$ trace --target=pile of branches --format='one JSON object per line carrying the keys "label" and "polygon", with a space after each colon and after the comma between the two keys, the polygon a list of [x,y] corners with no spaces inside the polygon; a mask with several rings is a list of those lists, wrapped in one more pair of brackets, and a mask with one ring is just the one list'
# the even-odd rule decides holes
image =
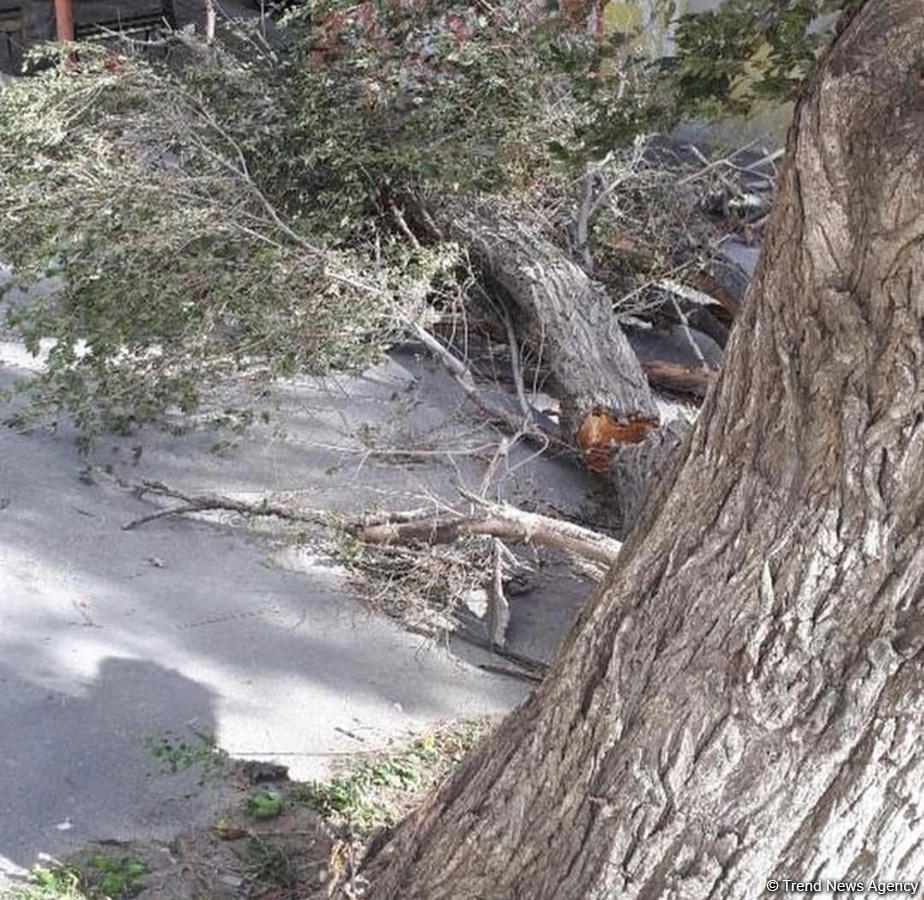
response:
{"label": "pile of branches", "polygon": [[[0,192],[8,199],[0,216],[0,249],[25,284],[54,269],[62,290],[9,310],[10,322],[33,352],[48,338],[52,346],[44,373],[26,385],[33,402],[28,414],[71,412],[84,432],[126,431],[176,408],[192,413],[209,387],[232,375],[267,382],[281,375],[363,365],[408,334],[437,356],[486,418],[519,440],[568,454],[614,486],[624,531],[718,371],[727,334],[744,294],[719,252],[729,237],[755,242],[773,190],[775,156],[755,149],[710,160],[696,147],[644,136],[589,160],[572,140],[593,113],[570,72],[590,39],[563,20],[524,30],[529,3],[483,13],[471,6],[342,4],[333,0],[294,13],[286,48],[272,48],[251,35],[251,54],[235,54],[213,43],[207,54],[173,59],[88,46],[42,75],[5,88],[0,121]],[[504,542],[542,543],[606,567],[618,548],[613,539],[522,510],[486,505],[482,495],[437,514],[392,513],[385,522],[338,522],[340,538],[373,553],[388,585],[399,579],[428,600],[448,595],[447,611],[487,568],[494,644],[504,643],[504,585],[513,566]],[[283,509],[244,507],[225,497],[220,508],[246,515],[282,515]],[[202,512],[213,499],[177,497],[180,512]],[[510,391],[494,393],[500,343]],[[688,411],[663,415],[664,393],[686,400]],[[412,559],[398,546],[453,547]]]}
{"label": "pile of branches", "polygon": [[162,505],[158,510],[124,524],[124,530],[133,530],[166,517],[220,513],[241,519],[272,518],[294,527],[301,540],[304,526],[310,526],[333,557],[355,575],[367,600],[415,630],[433,636],[454,630],[459,604],[479,591],[488,611],[489,645],[501,648],[505,643],[509,609],[504,587],[530,567],[506,548],[510,544],[556,551],[574,559],[582,574],[597,581],[617,557],[622,543],[604,534],[571,522],[494,501],[460,487],[460,504],[433,503],[422,507],[348,517],[303,507],[296,497],[265,498],[256,502],[216,494],[192,495],[159,482],[131,483],[98,470],[88,470],[87,477],[113,481],[139,498],[147,498]]}

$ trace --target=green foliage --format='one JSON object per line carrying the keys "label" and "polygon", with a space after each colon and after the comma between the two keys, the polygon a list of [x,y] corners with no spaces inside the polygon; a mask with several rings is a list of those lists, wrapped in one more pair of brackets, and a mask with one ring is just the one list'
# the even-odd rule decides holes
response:
{"label": "green foliage", "polygon": [[[792,97],[827,37],[807,28],[817,14],[853,0],[728,0],[715,12],[677,20],[674,57],[655,63],[644,46],[637,3],[604,3],[597,30],[585,26],[595,4],[569,0],[538,14],[534,4],[303,0],[281,20],[282,45],[270,50],[256,30],[240,26],[235,51],[179,40],[167,62],[80,44],[76,65],[54,47],[39,49],[53,67],[5,88],[0,113],[0,255],[25,285],[52,271],[61,277],[61,291],[9,311],[9,323],[34,353],[50,348],[45,374],[27,385],[32,404],[13,419],[15,425],[68,411],[88,437],[103,429],[127,432],[170,411],[194,412],[208,387],[232,376],[258,380],[367,364],[441,291],[454,286],[458,252],[450,246],[415,247],[406,240],[408,225],[433,240],[426,211],[451,194],[505,193],[546,200],[585,165],[645,132],[669,127],[683,115],[747,110],[756,99]],[[652,15],[663,29],[678,8],[674,0],[655,0]],[[250,411],[226,410],[229,420],[247,423]]]}
{"label": "green foliage", "polygon": [[549,161],[545,148],[548,125],[540,98],[549,78],[536,51],[536,31],[525,28],[514,7],[490,13],[477,3],[352,3],[345,0],[308,0],[293,10],[285,22],[293,37],[279,70],[287,83],[283,98],[292,130],[287,153],[275,157],[273,179],[286,199],[289,213],[310,216],[312,223],[329,228],[333,241],[349,241],[372,220],[390,219],[390,206],[427,193],[492,191],[530,186]]}
{"label": "green foliage", "polygon": [[114,898],[130,897],[140,890],[139,881],[148,870],[148,863],[142,858],[134,855],[118,856],[94,855],[87,861],[87,868],[95,873],[93,889],[95,893]]}
{"label": "green foliage", "polygon": [[488,730],[489,724],[485,719],[445,725],[414,741],[407,748],[356,761],[348,765],[342,775],[327,782],[302,785],[293,789],[289,796],[295,802],[307,803],[334,825],[341,826],[358,835],[363,835],[380,826],[394,824],[410,809],[423,793],[444,778],[461,760],[463,756]]}
{"label": "green foliage", "polygon": [[680,17],[675,34],[676,52],[668,67],[678,92],[678,102],[681,107],[702,110],[712,104],[724,105],[731,112],[747,112],[757,99],[790,100],[795,98],[818,55],[830,40],[831,30],[809,28],[819,16],[849,6],[848,0],[784,0],[771,4],[764,0],[726,0],[720,8],[706,13]]}
{"label": "green foliage", "polygon": [[147,736],[142,743],[150,754],[161,762],[161,771],[165,774],[174,774],[196,766],[200,770],[201,783],[224,772],[227,765],[227,753],[219,748],[210,735],[195,733],[192,739],[182,739],[168,731],[162,734]]}
{"label": "green foliage", "polygon": [[381,804],[368,800],[365,795],[366,786],[357,779],[339,779],[335,778],[324,784],[307,785],[296,792],[297,800],[311,806],[326,819],[347,822],[352,830],[359,834],[369,833],[377,823],[387,823],[389,819],[388,811]]}
{"label": "green foliage", "polygon": [[72,865],[57,864],[45,867],[36,866],[30,874],[30,883],[2,894],[5,900],[116,900],[133,896],[141,889],[140,880],[148,871],[148,864],[142,857],[134,855],[113,856],[109,855],[95,855],[90,857],[82,868]]}
{"label": "green foliage", "polygon": [[69,866],[55,865],[51,866],[36,866],[30,873],[29,884],[16,887],[2,894],[4,900],[90,900],[82,888],[82,876],[79,870]]}
{"label": "green foliage", "polygon": [[605,29],[597,42],[571,42],[557,61],[572,77],[575,95],[583,101],[587,110],[575,129],[576,142],[562,150],[573,162],[598,157],[646,132],[668,130],[685,117],[706,118],[747,114],[758,101],[785,102],[796,97],[820,52],[827,46],[839,19],[826,14],[851,11],[858,0],[725,0],[717,9],[702,13],[674,16],[678,5],[673,0],[652,0],[651,18],[665,29],[670,22],[673,51],[664,59],[637,41],[633,43],[620,28]]}
{"label": "green foliage", "polygon": [[385,259],[371,241],[339,252],[325,250],[304,226],[283,222],[259,178],[259,163],[276,152],[287,123],[274,99],[272,83],[252,65],[223,54],[170,69],[139,58],[116,57],[91,46],[81,47],[78,68],[50,70],[4,89],[0,115],[0,192],[6,199],[0,218],[0,249],[25,284],[53,270],[64,275],[61,292],[10,311],[9,322],[36,354],[42,338],[52,341],[46,375],[28,387],[34,402],[29,414],[68,410],[87,434],[102,428],[126,431],[171,409],[196,410],[204,387],[238,373],[268,379],[302,370],[315,371],[366,364],[395,333],[394,311],[428,285],[432,273],[445,265],[445,255],[400,251]]}
{"label": "green foliage", "polygon": [[246,798],[245,805],[248,813],[257,820],[263,820],[277,817],[282,812],[282,797],[278,792],[266,789],[259,789],[254,791]]}
{"label": "green foliage", "polygon": [[261,379],[365,365],[399,333],[403,316],[418,311],[427,295],[453,281],[454,247],[412,248],[396,227],[406,215],[413,225],[426,200],[448,193],[540,189],[553,166],[548,139],[568,132],[570,123],[547,116],[556,81],[547,70],[541,29],[528,28],[513,7],[488,15],[478,4],[400,3],[351,4],[342,0],[310,0],[293,9],[284,25],[284,47],[272,52],[242,26],[243,52],[181,48],[167,64],[81,44],[77,66],[60,57],[54,67],[4,89],[0,128],[0,192],[9,200],[0,216],[0,253],[25,285],[53,270],[62,276],[62,291],[9,312],[9,323],[34,353],[51,346],[45,373],[27,386],[32,403],[13,423],[67,410],[87,436],[104,429],[126,432],[171,410],[193,413],[210,385],[241,374]]}

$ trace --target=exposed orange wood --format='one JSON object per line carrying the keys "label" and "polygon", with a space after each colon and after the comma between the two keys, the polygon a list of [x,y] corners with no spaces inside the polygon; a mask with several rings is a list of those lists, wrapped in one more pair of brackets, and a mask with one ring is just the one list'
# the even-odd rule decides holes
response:
{"label": "exposed orange wood", "polygon": [[606,412],[597,410],[585,417],[578,429],[577,444],[582,451],[586,466],[593,471],[604,472],[608,470],[611,451],[614,444],[640,444],[649,432],[659,427],[660,423],[655,417],[635,416],[626,421],[619,421]]}

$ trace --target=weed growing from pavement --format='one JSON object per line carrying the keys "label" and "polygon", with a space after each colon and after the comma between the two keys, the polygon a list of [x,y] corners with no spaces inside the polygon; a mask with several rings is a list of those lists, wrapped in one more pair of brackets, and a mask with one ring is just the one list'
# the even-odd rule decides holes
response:
{"label": "weed growing from pavement", "polygon": [[192,738],[183,739],[168,730],[159,734],[146,736],[143,741],[143,745],[147,751],[161,762],[161,773],[166,774],[174,774],[195,766],[200,772],[200,784],[222,774],[227,768],[228,754],[217,746],[213,736],[194,731]]}
{"label": "weed growing from pavement", "polygon": [[94,855],[88,859],[83,868],[55,862],[47,866],[37,866],[32,870],[28,884],[16,887],[2,894],[3,900],[116,900],[133,896],[141,889],[140,879],[148,872],[147,860],[135,855],[112,856],[106,855]]}
{"label": "weed growing from pavement", "polygon": [[61,865],[37,866],[31,872],[28,884],[17,886],[0,894],[6,900],[90,900],[81,887],[82,877],[80,871],[72,867]]}
{"label": "weed growing from pavement", "polygon": [[139,879],[148,872],[148,864],[143,858],[133,855],[117,856],[95,855],[87,861],[88,876],[94,883],[91,893],[115,898],[132,896],[140,890]]}
{"label": "weed growing from pavement", "polygon": [[331,825],[357,836],[367,835],[377,828],[394,824],[419,802],[422,795],[445,778],[464,756],[493,726],[489,719],[479,719],[444,724],[402,749],[390,750],[346,763],[339,775],[326,782],[315,782],[296,786],[289,793],[290,802],[309,804]]}

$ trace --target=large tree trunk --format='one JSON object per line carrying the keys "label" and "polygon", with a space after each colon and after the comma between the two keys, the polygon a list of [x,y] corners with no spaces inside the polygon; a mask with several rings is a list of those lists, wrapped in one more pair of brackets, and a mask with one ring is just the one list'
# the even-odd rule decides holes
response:
{"label": "large tree trunk", "polygon": [[[612,299],[603,285],[595,281],[541,233],[537,227],[493,205],[456,206],[444,213],[445,231],[471,252],[492,292],[506,308],[526,342],[548,368],[552,380],[544,386],[561,401],[561,435],[565,442],[581,451],[585,464],[592,470],[609,475],[614,488],[613,495],[624,531],[633,521],[640,500],[687,428],[686,420],[662,421],[644,368],[615,315]],[[689,376],[680,365],[680,381]]]}
{"label": "large tree trunk", "polygon": [[778,199],[750,298],[733,333],[725,367],[685,450],[647,505],[605,586],[590,602],[544,683],[411,819],[369,866],[376,900],[757,897],[770,879],[920,879],[924,874],[924,832],[918,807],[924,790],[924,103],[924,4],[919,0],[868,0],[836,41],[797,111]]}
{"label": "large tree trunk", "polygon": [[643,421],[658,423],[658,410],[644,372],[614,314],[611,299],[602,285],[593,281],[559,249],[527,223],[493,207],[482,204],[476,208],[454,209],[448,229],[451,236],[469,249],[482,268],[492,288],[506,300],[528,342],[537,350],[548,364],[554,382],[550,388],[562,398],[562,434],[570,443],[577,443],[579,432],[588,415],[606,413],[617,422]]}

